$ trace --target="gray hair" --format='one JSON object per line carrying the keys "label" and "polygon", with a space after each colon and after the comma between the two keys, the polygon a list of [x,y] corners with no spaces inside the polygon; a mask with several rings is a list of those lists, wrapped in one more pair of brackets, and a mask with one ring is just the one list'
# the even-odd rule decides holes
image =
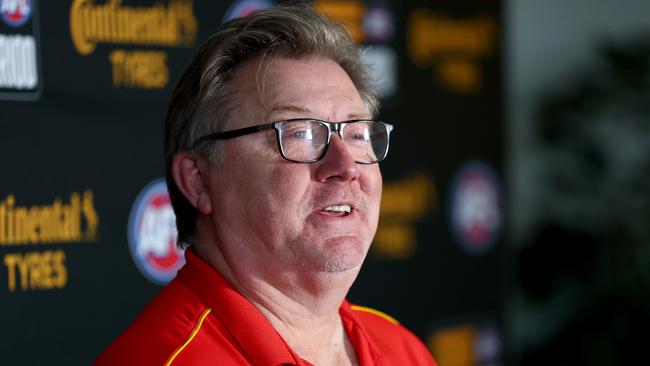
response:
{"label": "gray hair", "polygon": [[361,61],[359,51],[344,25],[332,23],[308,5],[281,5],[275,8],[257,11],[246,17],[235,19],[223,24],[199,49],[193,61],[184,72],[173,91],[169,104],[165,124],[164,152],[166,163],[166,180],[176,218],[180,246],[186,245],[194,239],[196,214],[195,208],[187,201],[176,185],[171,172],[172,159],[178,151],[190,151],[203,155],[213,161],[219,157],[214,143],[195,147],[195,143],[201,136],[216,132],[228,113],[228,98],[235,86],[230,83],[234,70],[244,62],[260,58],[260,63],[273,58],[299,58],[316,56],[333,60],[344,69],[356,87],[369,113],[375,115],[378,109],[378,100],[372,88],[368,68]]}

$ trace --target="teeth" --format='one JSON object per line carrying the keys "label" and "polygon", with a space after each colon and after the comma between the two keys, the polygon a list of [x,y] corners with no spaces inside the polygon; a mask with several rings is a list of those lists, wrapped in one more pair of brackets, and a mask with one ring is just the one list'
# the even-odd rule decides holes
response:
{"label": "teeth", "polygon": [[322,210],[326,211],[335,212],[341,212],[350,213],[351,211],[351,207],[348,205],[334,205],[326,207]]}

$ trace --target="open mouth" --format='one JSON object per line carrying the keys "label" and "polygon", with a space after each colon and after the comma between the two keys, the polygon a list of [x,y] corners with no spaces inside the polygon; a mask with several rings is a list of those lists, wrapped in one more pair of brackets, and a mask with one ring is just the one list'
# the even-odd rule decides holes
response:
{"label": "open mouth", "polygon": [[342,205],[331,205],[324,208],[320,211],[328,215],[333,216],[338,216],[342,217],[346,216],[350,214],[352,209],[350,205],[344,204],[340,204]]}

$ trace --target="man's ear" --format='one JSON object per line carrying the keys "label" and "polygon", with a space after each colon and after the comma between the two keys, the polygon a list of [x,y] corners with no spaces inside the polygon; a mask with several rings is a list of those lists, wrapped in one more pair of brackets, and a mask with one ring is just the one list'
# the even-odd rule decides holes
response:
{"label": "man's ear", "polygon": [[205,158],[199,155],[188,152],[182,151],[175,154],[172,161],[172,174],[177,187],[189,202],[199,212],[206,215],[212,213],[212,206],[208,181],[208,171],[209,165]]}

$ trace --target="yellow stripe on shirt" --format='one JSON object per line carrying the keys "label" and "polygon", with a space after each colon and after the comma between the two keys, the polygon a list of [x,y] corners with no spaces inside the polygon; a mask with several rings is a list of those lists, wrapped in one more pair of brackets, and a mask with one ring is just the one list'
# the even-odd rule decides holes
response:
{"label": "yellow stripe on shirt", "polygon": [[189,336],[187,340],[178,348],[175,351],[170,357],[164,365],[166,366],[170,366],[174,360],[186,347],[194,338],[199,331],[207,315],[211,312],[211,308],[207,308],[201,315],[196,325]]}
{"label": "yellow stripe on shirt", "polygon": [[383,318],[388,321],[394,324],[398,325],[399,323],[396,319],[380,311],[371,308],[355,305],[351,305],[351,309],[357,311],[361,311],[371,313],[378,316]]}

